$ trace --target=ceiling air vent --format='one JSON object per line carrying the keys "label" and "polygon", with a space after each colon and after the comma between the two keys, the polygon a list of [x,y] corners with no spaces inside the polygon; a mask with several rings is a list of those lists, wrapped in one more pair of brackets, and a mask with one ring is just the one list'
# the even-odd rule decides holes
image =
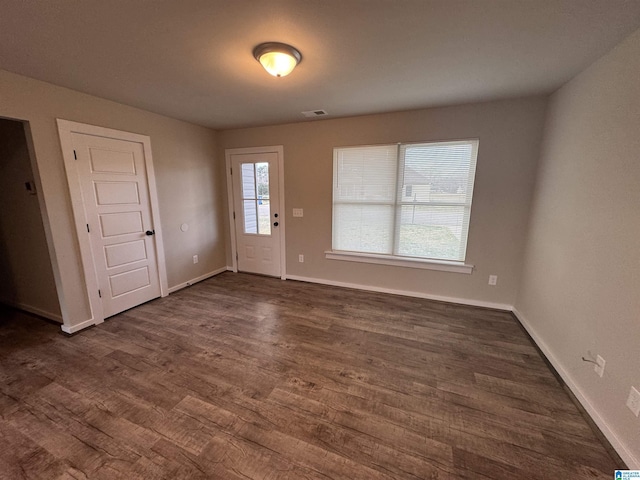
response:
{"label": "ceiling air vent", "polygon": [[304,111],[302,112],[303,116],[309,118],[320,117],[328,115],[328,113],[324,110],[312,110],[310,111]]}

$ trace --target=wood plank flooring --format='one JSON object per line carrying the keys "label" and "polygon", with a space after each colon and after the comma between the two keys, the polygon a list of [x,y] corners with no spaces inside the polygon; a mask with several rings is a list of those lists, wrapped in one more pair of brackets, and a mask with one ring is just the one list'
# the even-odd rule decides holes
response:
{"label": "wood plank flooring", "polygon": [[0,310],[0,479],[351,479],[611,479],[616,465],[509,313],[401,297],[238,274],[226,273],[106,320],[104,324],[66,338],[57,326],[14,310]]}

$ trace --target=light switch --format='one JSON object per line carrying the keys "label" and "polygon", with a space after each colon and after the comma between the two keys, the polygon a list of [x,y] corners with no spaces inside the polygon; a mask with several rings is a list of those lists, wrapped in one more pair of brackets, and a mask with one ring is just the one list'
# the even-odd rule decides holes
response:
{"label": "light switch", "polygon": [[303,209],[301,208],[293,208],[293,217],[303,217]]}

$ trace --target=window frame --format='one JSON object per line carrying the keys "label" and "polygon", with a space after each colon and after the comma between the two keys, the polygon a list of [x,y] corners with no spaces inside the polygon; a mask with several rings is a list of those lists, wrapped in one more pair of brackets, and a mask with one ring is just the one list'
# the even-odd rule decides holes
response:
{"label": "window frame", "polygon": [[[325,258],[335,260],[398,266],[470,274],[475,266],[465,263],[468,249],[468,235],[469,231],[479,147],[479,138],[466,138],[464,139],[412,142],[389,144],[366,145],[334,147],[333,159],[332,212],[332,249],[325,251]],[[343,250],[334,249],[336,220],[335,215],[335,205],[345,203],[335,200],[335,190],[338,178],[337,167],[338,158],[340,151],[353,148],[384,147],[397,147],[395,198],[393,204],[393,224],[391,254]],[[471,188],[464,203],[420,201],[403,201],[404,171],[406,167],[406,155],[400,151],[406,152],[407,148],[415,145],[446,144],[466,144],[472,144],[472,164],[470,168]],[[400,242],[401,212],[404,205],[411,206],[421,205],[426,206],[446,206],[461,207],[469,213],[463,215],[462,236],[460,243],[462,251],[462,260],[454,260],[404,255],[398,254]]]}

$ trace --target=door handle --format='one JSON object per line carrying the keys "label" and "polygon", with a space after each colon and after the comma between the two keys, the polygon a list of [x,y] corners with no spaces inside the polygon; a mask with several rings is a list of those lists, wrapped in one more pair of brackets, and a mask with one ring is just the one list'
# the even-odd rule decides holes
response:
{"label": "door handle", "polygon": [[151,236],[155,234],[155,230],[148,230],[144,233],[148,236]]}
{"label": "door handle", "polygon": [[273,226],[274,224],[274,227],[276,227],[280,224],[277,222],[278,221],[274,222]]}

